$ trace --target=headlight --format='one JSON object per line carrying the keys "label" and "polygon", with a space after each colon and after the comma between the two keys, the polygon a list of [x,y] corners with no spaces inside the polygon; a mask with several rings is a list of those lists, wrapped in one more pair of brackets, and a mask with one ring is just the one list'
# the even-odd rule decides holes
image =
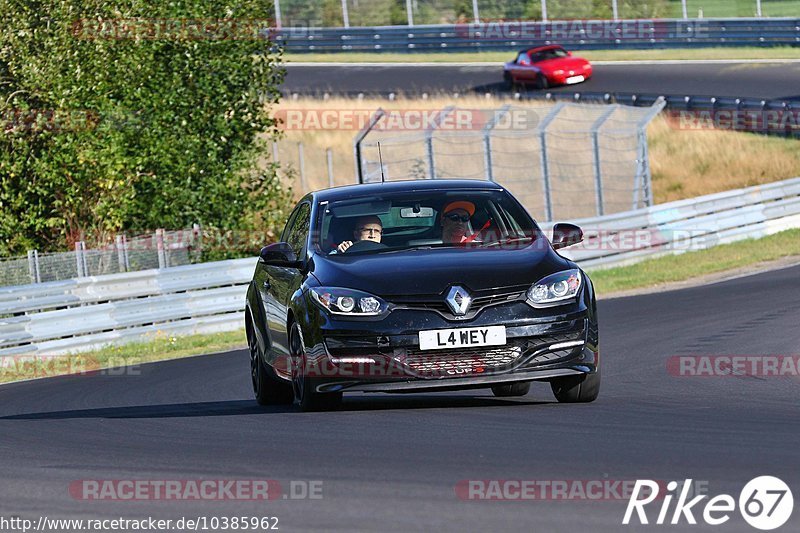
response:
{"label": "headlight", "polygon": [[573,300],[577,297],[582,281],[581,273],[578,269],[573,269],[553,274],[544,278],[532,286],[528,291],[527,296],[528,300],[534,307],[542,305],[546,305],[561,302],[568,303],[567,300]]}
{"label": "headlight", "polygon": [[364,292],[352,289],[333,287],[317,287],[310,289],[312,299],[324,309],[332,314],[346,316],[379,316],[388,310],[388,304],[380,298]]}

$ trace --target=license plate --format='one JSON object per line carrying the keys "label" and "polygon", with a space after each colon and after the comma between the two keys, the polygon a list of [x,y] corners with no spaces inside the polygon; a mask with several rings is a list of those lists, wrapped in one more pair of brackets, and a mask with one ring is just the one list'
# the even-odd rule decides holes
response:
{"label": "license plate", "polygon": [[566,79],[566,82],[568,85],[580,83],[585,81],[585,77],[583,75],[579,75],[577,76],[573,76]]}
{"label": "license plate", "polygon": [[506,330],[505,326],[488,326],[484,327],[449,329],[420,331],[419,336],[420,350],[426,350],[469,347],[506,345]]}

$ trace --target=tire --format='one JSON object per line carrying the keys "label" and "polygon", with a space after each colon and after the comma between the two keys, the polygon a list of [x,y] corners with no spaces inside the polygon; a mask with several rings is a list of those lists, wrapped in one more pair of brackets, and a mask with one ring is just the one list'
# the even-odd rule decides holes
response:
{"label": "tire", "polygon": [[601,379],[599,368],[595,373],[576,376],[571,376],[555,379],[551,381],[551,387],[554,395],[558,402],[565,403],[585,403],[594,401],[599,395]]}
{"label": "tire", "polygon": [[290,326],[290,335],[289,342],[292,365],[292,384],[294,400],[303,412],[324,411],[336,409],[341,404],[342,398],[342,392],[328,393],[320,393],[315,390],[315,380],[308,375],[306,354],[300,326],[294,321]]}
{"label": "tire", "polygon": [[540,73],[537,78],[536,83],[536,88],[540,90],[545,90],[549,88],[549,82],[544,74]]}
{"label": "tire", "polygon": [[504,72],[504,78],[505,88],[508,90],[512,90],[516,87],[515,86],[512,75],[508,72]]}
{"label": "tire", "polygon": [[531,386],[530,382],[520,382],[522,383],[517,383],[498,385],[492,386],[491,389],[495,397],[513,397],[524,396],[528,394]]}
{"label": "tire", "polygon": [[263,406],[272,405],[282,405],[291,404],[293,399],[293,394],[292,387],[288,384],[269,374],[260,356],[255,336],[251,331],[250,326],[248,326],[248,346],[250,354],[251,376],[255,397],[258,404]]}

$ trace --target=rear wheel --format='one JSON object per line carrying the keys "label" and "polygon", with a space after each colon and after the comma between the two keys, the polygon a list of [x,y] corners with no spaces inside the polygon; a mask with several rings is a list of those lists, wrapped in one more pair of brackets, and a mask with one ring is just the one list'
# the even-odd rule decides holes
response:
{"label": "rear wheel", "polygon": [[260,356],[255,336],[252,332],[248,332],[248,346],[250,354],[251,377],[255,396],[259,405],[269,405],[288,404],[292,403],[293,397],[292,389],[290,385],[269,374]]}
{"label": "rear wheel", "polygon": [[515,85],[513,79],[513,78],[510,72],[504,72],[504,81],[506,89],[511,90],[515,89]]}
{"label": "rear wheel", "polygon": [[492,386],[491,389],[495,397],[510,397],[523,396],[528,394],[530,390],[530,382],[524,382],[520,383],[516,383],[499,385]]}
{"label": "rear wheel", "polygon": [[592,402],[598,397],[600,388],[601,376],[599,368],[595,373],[564,377],[555,379],[551,381],[551,387],[554,395],[559,402],[564,403],[579,403]]}
{"label": "rear wheel", "polygon": [[315,390],[315,381],[312,376],[309,376],[308,365],[302,334],[299,324],[291,323],[289,344],[291,353],[293,396],[303,412],[314,411],[333,410],[340,405],[342,398],[342,392],[326,393],[321,393]]}

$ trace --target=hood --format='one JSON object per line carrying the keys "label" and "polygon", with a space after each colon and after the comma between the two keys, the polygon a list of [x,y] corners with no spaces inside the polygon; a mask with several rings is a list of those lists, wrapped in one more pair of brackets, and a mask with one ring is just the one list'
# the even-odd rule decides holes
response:
{"label": "hood", "polygon": [[555,253],[550,247],[531,246],[525,249],[511,250],[474,250],[454,248],[425,249],[349,256],[345,254],[329,256],[315,255],[313,263],[313,273],[321,285],[345,287],[362,290],[379,296],[437,294],[443,293],[450,285],[457,284],[473,291],[495,288],[532,284],[550,274],[570,267],[570,263]]}
{"label": "hood", "polygon": [[574,57],[568,57],[564,58],[559,58],[542,61],[535,65],[548,72],[552,72],[556,70],[563,70],[567,71],[572,70],[577,74],[582,73],[584,65],[588,64],[588,61],[582,58]]}

